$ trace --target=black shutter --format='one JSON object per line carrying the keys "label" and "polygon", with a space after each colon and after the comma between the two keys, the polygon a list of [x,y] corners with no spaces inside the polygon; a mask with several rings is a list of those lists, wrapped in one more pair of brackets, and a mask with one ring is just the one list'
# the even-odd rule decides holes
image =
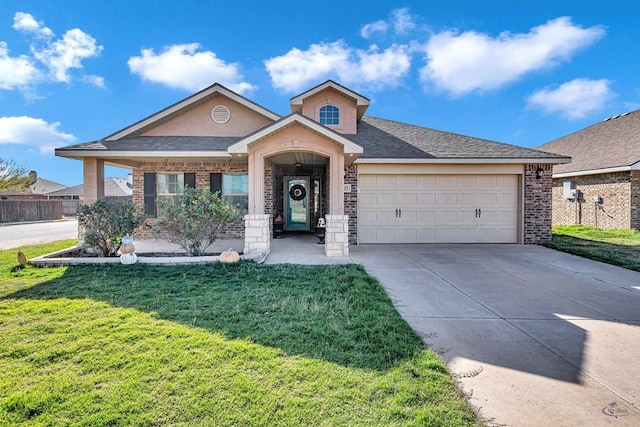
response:
{"label": "black shutter", "polygon": [[194,188],[196,188],[196,174],[194,173],[184,173],[184,183],[185,187]]}
{"label": "black shutter", "polygon": [[210,188],[211,192],[215,193],[216,192],[222,192],[222,174],[220,173],[211,173],[210,176]]}
{"label": "black shutter", "polygon": [[144,210],[145,214],[151,217],[156,217],[156,173],[144,173]]}

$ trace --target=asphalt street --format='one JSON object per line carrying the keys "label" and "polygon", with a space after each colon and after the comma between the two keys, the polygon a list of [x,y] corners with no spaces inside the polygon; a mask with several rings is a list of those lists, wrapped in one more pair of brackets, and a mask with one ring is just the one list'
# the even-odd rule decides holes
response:
{"label": "asphalt street", "polygon": [[43,222],[16,223],[6,224],[0,224],[0,249],[18,248],[24,246],[69,239],[77,238],[77,221],[74,219]]}

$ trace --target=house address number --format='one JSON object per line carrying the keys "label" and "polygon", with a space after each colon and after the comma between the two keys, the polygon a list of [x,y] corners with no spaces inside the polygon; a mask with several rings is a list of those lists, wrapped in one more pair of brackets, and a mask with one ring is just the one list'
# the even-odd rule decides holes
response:
{"label": "house address number", "polygon": [[350,193],[351,191],[351,184],[344,184],[344,190],[343,188],[344,193]]}

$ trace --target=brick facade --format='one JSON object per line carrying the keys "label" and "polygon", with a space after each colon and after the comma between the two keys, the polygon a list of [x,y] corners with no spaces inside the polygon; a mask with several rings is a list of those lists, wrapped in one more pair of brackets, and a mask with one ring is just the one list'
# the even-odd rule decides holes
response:
{"label": "brick facade", "polygon": [[[552,208],[551,203],[553,179],[552,178],[552,165],[542,164],[526,164],[524,170],[524,244],[541,244],[551,241]],[[543,170],[543,175],[539,179],[536,177],[538,168]]]}
{"label": "brick facade", "polygon": [[[624,172],[578,176],[554,179],[553,186],[553,225],[564,225],[579,224],[593,226],[606,229],[627,229],[640,227],[640,193],[640,171],[622,171]],[[579,196],[577,200],[565,199],[563,195],[563,185],[564,181],[572,181],[575,185]],[[594,202],[594,197],[602,197],[602,203],[600,204]]]}
{"label": "brick facade", "polygon": [[[166,163],[160,162],[148,162],[142,163],[137,167],[132,170],[133,193],[132,198],[133,203],[140,206],[144,206],[144,172],[170,173],[196,173],[196,188],[209,188],[210,184],[210,173],[239,173],[248,171],[248,164],[245,162],[229,161],[220,161],[218,162],[170,162]],[[229,225],[226,229],[219,237],[224,238],[243,238],[245,225],[244,219],[241,219]],[[135,235],[138,238],[155,238],[156,234],[149,227],[145,227]],[[156,218],[147,218],[147,225],[151,226],[156,223]]]}
{"label": "brick facade", "polygon": [[351,185],[351,192],[344,192],[344,214],[348,216],[348,238],[349,244],[357,244],[357,221],[358,219],[357,214],[358,192],[358,172],[357,165],[353,164],[346,167],[346,172],[343,183]]}

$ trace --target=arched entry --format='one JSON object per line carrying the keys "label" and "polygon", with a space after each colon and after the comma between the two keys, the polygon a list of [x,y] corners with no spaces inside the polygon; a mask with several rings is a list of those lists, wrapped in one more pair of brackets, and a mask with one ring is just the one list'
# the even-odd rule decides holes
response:
{"label": "arched entry", "polygon": [[[265,158],[266,168],[272,178],[269,183],[264,183],[271,188],[265,188],[265,192],[273,196],[267,199],[266,211],[276,216],[280,215],[283,219],[284,231],[313,231],[318,219],[329,212],[329,195],[327,183],[329,179],[329,158],[314,153],[298,151],[293,151],[279,154]],[[272,206],[267,205],[272,200]]]}

